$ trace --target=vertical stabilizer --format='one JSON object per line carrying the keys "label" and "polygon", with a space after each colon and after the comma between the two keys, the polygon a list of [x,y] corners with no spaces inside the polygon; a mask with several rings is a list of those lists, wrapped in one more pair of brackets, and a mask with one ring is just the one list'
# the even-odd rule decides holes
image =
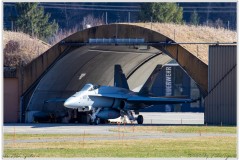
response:
{"label": "vertical stabilizer", "polygon": [[116,66],[115,64],[114,73],[114,86],[117,87],[128,89],[129,89],[129,88],[126,77],[125,76],[125,75],[122,70],[121,65],[117,64]]}
{"label": "vertical stabilizer", "polygon": [[162,70],[162,65],[157,65],[156,67],[151,74],[141,89],[138,94],[138,95],[147,96],[151,95],[150,91],[155,80],[160,72],[161,68]]}

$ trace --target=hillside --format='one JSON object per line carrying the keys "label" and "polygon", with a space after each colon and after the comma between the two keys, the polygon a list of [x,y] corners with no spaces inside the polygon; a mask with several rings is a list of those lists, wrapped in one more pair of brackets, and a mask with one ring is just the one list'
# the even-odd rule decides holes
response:
{"label": "hillside", "polygon": [[23,33],[17,32],[4,31],[3,34],[3,44],[4,62],[4,66],[16,66],[20,64],[21,62],[24,66],[25,65],[27,64],[50,48],[51,46],[42,41],[32,37],[28,35]]}
{"label": "hillside", "polygon": [[[237,32],[232,31],[221,28],[216,28],[204,26],[200,26],[180,25],[175,24],[159,23],[153,23],[152,25],[152,29],[155,31],[160,33],[172,39],[177,42],[221,42],[237,42]],[[197,44],[199,45],[193,44],[182,44],[180,45],[192,53],[200,59],[205,63],[207,64],[208,62],[208,46],[210,45]],[[150,29],[151,29],[151,24],[152,23],[135,23],[131,25],[136,25]]]}

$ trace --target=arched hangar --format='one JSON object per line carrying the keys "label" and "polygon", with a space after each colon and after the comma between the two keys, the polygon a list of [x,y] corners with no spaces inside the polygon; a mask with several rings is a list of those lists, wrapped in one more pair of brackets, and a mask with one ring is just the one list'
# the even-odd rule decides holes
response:
{"label": "arched hangar", "polygon": [[[65,98],[77,91],[86,83],[90,82],[102,85],[111,85],[113,81],[113,68],[114,64],[121,64],[127,76],[131,89],[134,89],[144,82],[150,73],[157,64],[164,64],[170,61],[173,57],[197,84],[205,96],[208,90],[208,65],[203,62],[191,53],[180,44],[156,31],[133,25],[121,24],[111,24],[90,28],[76,33],[66,38],[51,48],[32,62],[21,71],[22,79],[22,85],[21,92],[24,93],[22,97],[21,116],[21,120],[31,122],[33,113],[40,111],[44,111],[53,112],[63,117],[67,115],[67,111],[62,104],[49,104],[43,103],[50,98]],[[161,53],[167,54],[167,56]]]}

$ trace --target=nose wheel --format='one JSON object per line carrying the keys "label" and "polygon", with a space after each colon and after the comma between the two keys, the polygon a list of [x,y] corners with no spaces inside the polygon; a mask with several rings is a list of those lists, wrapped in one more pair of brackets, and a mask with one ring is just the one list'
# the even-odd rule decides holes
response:
{"label": "nose wheel", "polygon": [[144,120],[142,115],[139,115],[137,118],[137,123],[139,124],[143,124],[143,120]]}
{"label": "nose wheel", "polygon": [[98,110],[93,109],[92,112],[92,114],[89,114],[89,123],[90,125],[95,124],[96,125],[100,124],[100,118],[97,117],[97,115],[101,109],[101,108],[96,109]]}
{"label": "nose wheel", "polygon": [[97,116],[94,120],[90,119],[89,119],[88,123],[91,125],[96,125],[100,124],[101,121],[99,117],[98,119]]}

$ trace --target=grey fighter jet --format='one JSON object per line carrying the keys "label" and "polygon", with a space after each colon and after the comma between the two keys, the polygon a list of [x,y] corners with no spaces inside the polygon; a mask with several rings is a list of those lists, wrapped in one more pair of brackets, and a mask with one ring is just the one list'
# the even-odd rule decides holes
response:
{"label": "grey fighter jet", "polygon": [[139,110],[153,105],[166,104],[172,104],[189,103],[194,102],[197,100],[175,97],[158,97],[150,93],[150,89],[162,66],[158,64],[148,79],[139,92],[134,92],[130,90],[125,76],[120,65],[115,65],[114,80],[114,86],[103,86],[91,84],[86,84],[81,90],[70,97],[64,102],[64,106],[68,108],[77,109],[80,111],[92,111],[92,114],[90,114],[90,124],[99,124],[101,119],[105,120],[118,118],[125,115],[132,121],[137,121],[138,124],[143,124],[143,116],[139,115],[136,118],[133,113],[138,114]]}

